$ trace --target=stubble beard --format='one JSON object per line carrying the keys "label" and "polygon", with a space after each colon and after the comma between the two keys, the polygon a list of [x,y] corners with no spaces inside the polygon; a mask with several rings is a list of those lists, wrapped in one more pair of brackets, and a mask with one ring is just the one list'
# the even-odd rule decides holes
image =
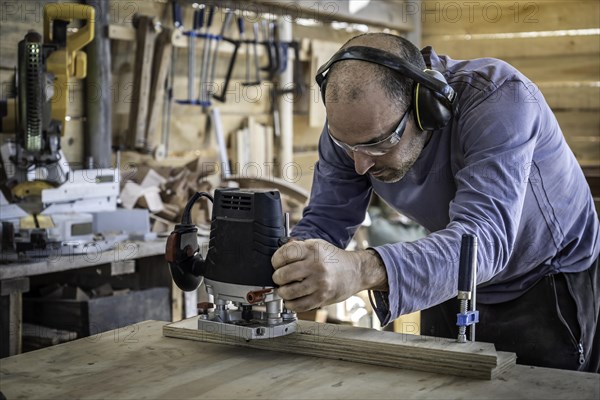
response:
{"label": "stubble beard", "polygon": [[419,137],[420,140],[416,140],[412,142],[410,148],[403,152],[399,157],[402,161],[398,167],[387,167],[380,171],[381,175],[372,177],[378,181],[385,183],[396,183],[403,179],[417,161],[426,143],[426,138]]}

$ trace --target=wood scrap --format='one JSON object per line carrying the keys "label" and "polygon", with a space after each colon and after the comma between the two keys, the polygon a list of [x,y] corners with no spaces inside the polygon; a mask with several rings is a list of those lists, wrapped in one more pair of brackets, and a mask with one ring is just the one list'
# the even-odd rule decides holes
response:
{"label": "wood scrap", "polygon": [[[214,186],[208,177],[213,176],[219,171],[215,153],[211,151],[198,152],[196,157],[183,160],[177,159],[156,160],[150,157],[133,152],[124,152],[125,165],[131,165],[129,173],[124,178],[122,183],[121,200],[123,207],[128,208],[138,207],[147,208],[152,212],[158,215],[153,220],[152,233],[170,232],[170,227],[179,222],[181,217],[181,213],[191,196],[198,191],[210,192]],[[210,220],[212,205],[204,201],[198,201],[200,211],[194,211],[193,216],[195,224],[203,224]]]}
{"label": "wood scrap", "polygon": [[23,345],[25,350],[28,351],[34,350],[63,343],[77,339],[78,336],[76,332],[57,329],[39,325],[28,323],[23,323]]}
{"label": "wood scrap", "polygon": [[298,332],[285,336],[270,339],[246,341],[241,335],[227,335],[217,332],[206,332],[197,330],[197,317],[195,317],[163,326],[163,336],[221,344],[322,357],[362,363],[483,379],[493,379],[514,366],[516,361],[516,355],[512,353],[497,352],[493,344],[477,342],[460,344],[451,339],[412,335],[400,334],[350,326],[327,324],[305,321],[298,321]]}
{"label": "wood scrap", "polygon": [[230,152],[229,157],[232,163],[232,171],[236,177],[266,179],[268,179],[273,176],[274,144],[272,128],[257,122],[255,117],[249,116],[245,120],[242,128],[234,132],[230,136]]}

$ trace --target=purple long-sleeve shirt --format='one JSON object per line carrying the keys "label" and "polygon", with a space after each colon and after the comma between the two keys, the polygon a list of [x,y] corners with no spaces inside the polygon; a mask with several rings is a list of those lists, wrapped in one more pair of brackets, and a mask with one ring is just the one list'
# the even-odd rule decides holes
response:
{"label": "purple long-sleeve shirt", "polygon": [[320,238],[344,249],[363,220],[373,190],[394,208],[422,225],[431,232],[426,238],[408,243],[395,243],[374,248],[385,263],[389,292],[375,292],[378,316],[385,325],[400,315],[430,307],[456,296],[461,235],[465,233],[475,234],[479,240],[478,263],[478,301],[484,303],[500,303],[516,298],[548,273],[583,271],[590,266],[600,251],[599,223],[588,184],[572,152],[567,145],[557,121],[543,97],[534,84],[507,63],[491,58],[462,61],[438,55],[429,47],[422,51],[426,63],[442,73],[457,93],[458,111],[446,128],[435,131],[415,164],[403,179],[396,183],[384,183],[356,173],[352,159],[332,142],[324,129],[319,141],[319,160],[316,164],[310,201],[292,235],[301,238]]}

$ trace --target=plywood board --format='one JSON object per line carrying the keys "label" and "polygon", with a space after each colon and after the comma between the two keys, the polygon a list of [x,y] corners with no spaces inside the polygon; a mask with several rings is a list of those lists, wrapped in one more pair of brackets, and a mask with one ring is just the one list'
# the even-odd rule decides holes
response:
{"label": "plywood board", "polygon": [[286,336],[271,339],[246,341],[241,335],[227,335],[216,332],[198,331],[196,317],[166,325],[163,330],[163,334],[168,337],[245,347],[343,360],[369,364],[485,379],[493,379],[499,374],[513,367],[517,357],[512,353],[496,352],[494,344],[477,342],[460,344],[451,339],[412,335],[405,335],[343,325],[324,324],[315,322],[298,321],[297,332]]}

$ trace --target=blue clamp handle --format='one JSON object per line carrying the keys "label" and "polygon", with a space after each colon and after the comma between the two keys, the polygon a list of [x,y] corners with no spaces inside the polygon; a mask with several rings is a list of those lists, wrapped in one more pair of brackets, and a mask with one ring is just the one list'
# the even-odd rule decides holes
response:
{"label": "blue clamp handle", "polygon": [[459,326],[469,326],[479,322],[479,312],[480,311],[477,310],[473,311],[468,311],[468,312],[464,314],[460,313],[457,313],[457,321],[456,325]]}

